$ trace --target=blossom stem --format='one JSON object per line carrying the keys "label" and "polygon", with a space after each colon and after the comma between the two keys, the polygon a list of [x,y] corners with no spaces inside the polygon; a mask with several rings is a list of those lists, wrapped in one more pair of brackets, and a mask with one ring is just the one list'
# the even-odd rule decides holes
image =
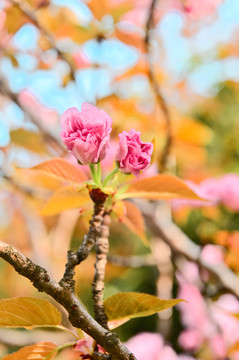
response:
{"label": "blossom stem", "polygon": [[114,176],[117,172],[118,172],[119,168],[117,165],[116,167],[112,172],[108,174],[104,180],[102,186],[103,184],[103,187],[107,185],[107,184]]}
{"label": "blossom stem", "polygon": [[101,179],[101,165],[99,161],[97,164],[97,181],[100,187],[102,186]]}

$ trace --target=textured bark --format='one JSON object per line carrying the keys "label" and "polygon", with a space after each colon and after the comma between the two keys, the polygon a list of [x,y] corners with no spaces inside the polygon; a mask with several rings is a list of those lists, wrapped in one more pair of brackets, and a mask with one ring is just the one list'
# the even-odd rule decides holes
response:
{"label": "textured bark", "polygon": [[90,225],[88,233],[84,238],[82,243],[76,253],[71,250],[69,250],[67,254],[67,262],[64,275],[59,284],[66,286],[74,292],[75,288],[75,281],[73,278],[75,274],[74,270],[76,266],[80,264],[81,262],[87,258],[92,248],[100,235],[101,231],[101,224],[103,220],[104,207],[103,203],[94,205],[94,212],[91,222],[90,220]]}
{"label": "textured bark", "polygon": [[111,220],[109,214],[105,213],[103,219],[101,226],[101,231],[100,235],[96,240],[95,249],[96,247],[96,254],[95,271],[94,280],[92,286],[93,298],[94,304],[95,318],[104,328],[108,329],[107,321],[107,317],[104,310],[103,297],[104,286],[105,270],[107,262],[107,258],[109,247],[109,227]]}
{"label": "textured bark", "polygon": [[96,340],[96,342],[104,348],[111,356],[111,360],[137,360],[134,356],[120,341],[116,334],[109,331],[100,325],[97,321],[92,318],[69,287],[58,283],[55,280],[51,279],[46,270],[40,266],[35,264],[28,258],[23,255],[11,246],[0,241],[0,257],[12,265],[19,274],[29,279],[38,290],[38,291],[47,293],[49,295],[65,308],[68,313],[71,324],[77,328],[80,328]]}

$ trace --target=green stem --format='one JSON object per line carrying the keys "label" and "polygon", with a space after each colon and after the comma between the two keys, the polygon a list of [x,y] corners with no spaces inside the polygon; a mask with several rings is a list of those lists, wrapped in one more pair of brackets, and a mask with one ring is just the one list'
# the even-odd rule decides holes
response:
{"label": "green stem", "polygon": [[96,185],[97,185],[100,189],[102,185],[101,184],[101,168],[100,163],[97,163],[97,167],[96,169],[96,164],[93,163],[89,165],[92,176],[93,179]]}
{"label": "green stem", "polygon": [[56,352],[58,352],[65,348],[73,346],[77,343],[75,342],[69,342],[71,343],[67,343],[63,345],[61,345],[49,353],[45,358],[45,360],[51,359],[52,355]]}
{"label": "green stem", "polygon": [[99,161],[97,164],[97,177],[98,183],[100,187],[102,186],[101,179],[101,165]]}
{"label": "green stem", "polygon": [[119,168],[117,165],[116,167],[112,172],[108,174],[106,178],[104,179],[103,183],[103,187],[106,186],[109,181],[110,180],[112,179],[114,175],[118,172]]}

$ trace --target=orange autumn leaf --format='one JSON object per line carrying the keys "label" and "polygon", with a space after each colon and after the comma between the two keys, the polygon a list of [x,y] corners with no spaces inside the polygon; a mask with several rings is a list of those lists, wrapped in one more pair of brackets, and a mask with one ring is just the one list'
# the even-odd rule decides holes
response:
{"label": "orange autumn leaf", "polygon": [[119,199],[136,198],[143,198],[155,200],[156,199],[164,199],[166,200],[178,198],[197,199],[201,198],[192,191],[188,186],[183,180],[171,175],[161,174],[152,177],[140,180],[136,180],[131,184],[126,192],[118,196]]}
{"label": "orange autumn leaf", "polygon": [[40,342],[33,345],[27,346],[26,346],[15,352],[11,354],[7,355],[2,358],[2,360],[24,360],[28,359],[35,360],[49,360],[53,358],[56,354],[55,350],[57,349],[57,345],[51,342]]}

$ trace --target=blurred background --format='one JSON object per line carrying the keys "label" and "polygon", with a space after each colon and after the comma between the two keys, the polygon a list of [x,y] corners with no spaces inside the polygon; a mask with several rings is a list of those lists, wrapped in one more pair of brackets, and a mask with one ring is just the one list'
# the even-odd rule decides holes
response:
{"label": "blurred background", "polygon": [[[80,215],[76,204],[56,195],[64,182],[44,174],[25,170],[53,157],[64,157],[71,162],[76,162],[66,151],[60,139],[60,115],[71,106],[80,109],[82,102],[89,102],[105,110],[113,119],[111,152],[104,162],[103,169],[105,173],[112,169],[118,133],[132,128],[142,132],[143,141],[153,141],[155,145],[152,165],[148,171],[148,175],[166,172],[183,178],[199,194],[210,199],[210,203],[180,201],[152,204],[136,203],[142,211],[136,214],[134,204],[128,206],[123,215],[115,216],[111,227],[110,248],[111,257],[107,268],[105,297],[120,291],[139,291],[157,295],[163,298],[181,297],[189,302],[151,317],[132,320],[116,329],[122,340],[126,341],[140,332],[154,332],[165,344],[156,356],[148,354],[151,360],[176,359],[182,354],[205,360],[239,359],[239,174],[239,0],[233,0],[94,0],[90,1],[70,0],[0,0],[0,237],[43,266],[58,280],[64,271],[67,248],[76,249],[87,230],[91,211],[86,207]],[[49,339],[59,343],[63,343],[66,335],[55,331],[44,332],[40,329],[32,331],[0,329],[0,354],[4,355],[32,342]],[[0,260],[0,297],[39,295],[27,280],[16,275],[10,266]],[[82,302],[92,311],[91,289],[94,259],[92,255],[77,270],[77,292]],[[56,359],[76,359],[80,356],[72,351],[58,355]],[[42,211],[49,198],[56,196],[52,206]],[[161,352],[165,347],[172,352],[167,356]]]}

